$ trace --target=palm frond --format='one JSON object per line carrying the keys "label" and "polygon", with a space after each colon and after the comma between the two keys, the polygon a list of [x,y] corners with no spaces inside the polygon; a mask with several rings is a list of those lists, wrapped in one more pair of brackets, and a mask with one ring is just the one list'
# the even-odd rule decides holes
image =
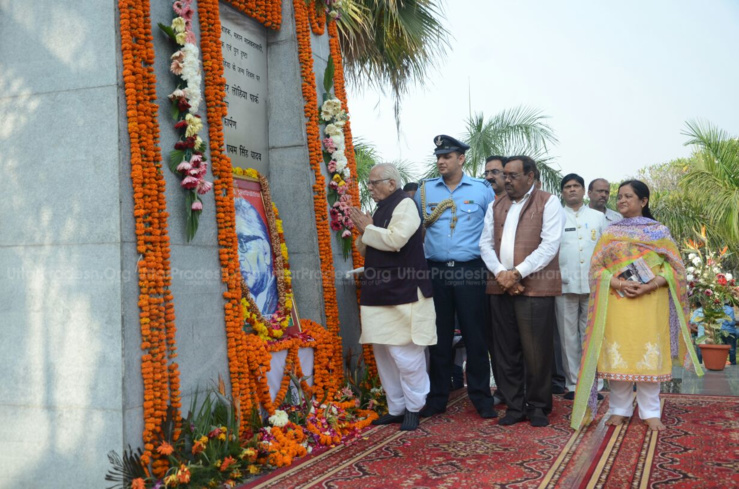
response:
{"label": "palm frond", "polygon": [[441,4],[434,0],[348,0],[346,13],[339,25],[345,72],[348,80],[354,85],[382,89],[389,87],[393,98],[396,126],[399,130],[399,118],[402,96],[408,93],[410,87],[415,84],[423,85],[429,70],[443,58],[449,45],[448,40],[449,33],[443,23],[444,16]]}

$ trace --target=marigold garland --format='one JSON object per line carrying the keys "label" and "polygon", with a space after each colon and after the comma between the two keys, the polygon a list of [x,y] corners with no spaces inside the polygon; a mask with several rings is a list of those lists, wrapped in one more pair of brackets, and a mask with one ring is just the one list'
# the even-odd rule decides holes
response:
{"label": "marigold garland", "polygon": [[327,205],[326,182],[321,170],[323,159],[319,127],[318,101],[315,80],[311,42],[310,22],[308,16],[308,7],[303,0],[293,0],[294,6],[299,59],[301,68],[302,86],[302,93],[304,100],[304,114],[307,120],[306,127],[310,164],[315,176],[315,182],[313,186],[314,203],[322,276],[323,293],[327,327],[336,337],[336,347],[339,354],[335,356],[331,366],[333,373],[339,380],[343,380],[342,347],[340,337],[339,318],[334,279],[335,273],[331,243],[331,233]]}
{"label": "marigold garland", "polygon": [[[344,107],[348,112],[347,98],[342,57],[339,40],[338,28],[335,20],[331,20],[328,25],[329,42],[330,52],[335,66],[334,75],[334,92],[336,96],[342,103]],[[351,129],[351,121],[349,117],[344,126],[344,135],[348,165],[352,175],[357,175],[357,169]],[[371,345],[362,345],[363,359],[371,377],[376,377],[378,374],[375,360]],[[354,228],[352,243],[352,258],[354,267],[358,268],[364,266],[364,259],[356,248],[355,240],[359,232]],[[348,193],[351,197],[353,207],[361,208],[358,182],[355,177],[350,184]],[[361,293],[358,276],[355,280],[358,303]]]}
{"label": "marigold garland", "polygon": [[205,95],[211,145],[211,158],[215,192],[219,250],[223,281],[227,289],[224,295],[225,303],[224,307],[228,349],[229,368],[233,397],[240,403],[241,417],[241,430],[245,429],[247,418],[254,407],[255,385],[249,374],[249,364],[246,360],[258,351],[243,332],[243,319],[241,303],[241,277],[238,258],[238,247],[235,229],[234,188],[230,159],[224,154],[225,142],[223,128],[223,120],[227,115],[227,107],[225,103],[225,79],[223,75],[223,63],[220,38],[221,26],[218,0],[199,0],[198,11],[201,29],[201,47],[205,77]]}
{"label": "marigold garland", "polygon": [[[138,264],[140,317],[142,360],[144,431],[143,430],[144,452],[140,460],[146,468],[150,462],[155,476],[166,473],[168,461],[153,450],[155,442],[160,436],[162,423],[167,415],[168,404],[175,410],[175,418],[179,419],[180,402],[178,365],[172,361],[176,356],[175,336],[176,332],[173,299],[171,292],[170,253],[165,194],[165,183],[161,170],[159,140],[158,109],[156,102],[156,80],[153,67],[154,59],[153,38],[150,25],[150,10],[148,0],[119,0],[124,87],[126,99],[131,158],[131,175],[133,190],[135,227],[137,250],[141,257]],[[175,425],[174,438],[179,437],[180,427]]]}
{"label": "marigold garland", "polygon": [[279,30],[281,26],[282,16],[282,0],[224,0],[229,4],[246,15],[258,21],[267,27],[275,30]]}

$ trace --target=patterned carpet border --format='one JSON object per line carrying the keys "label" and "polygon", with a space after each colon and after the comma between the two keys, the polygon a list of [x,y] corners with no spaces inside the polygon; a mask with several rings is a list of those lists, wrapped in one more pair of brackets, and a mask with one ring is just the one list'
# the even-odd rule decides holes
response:
{"label": "patterned carpet border", "polygon": [[[290,467],[282,469],[241,488],[408,488],[481,488],[518,489],[529,488],[630,489],[739,487],[739,397],[662,394],[663,420],[668,429],[658,434],[649,432],[637,415],[620,427],[604,426],[608,402],[602,402],[592,426],[583,431],[574,432],[568,427],[572,403],[556,396],[550,427],[533,429],[527,422],[501,428],[495,420],[482,420],[477,415],[463,391],[458,391],[450,402],[446,414],[423,420],[417,432],[400,432],[397,425],[374,427],[352,442],[315,454]],[[713,437],[717,434],[721,436],[716,442]]]}

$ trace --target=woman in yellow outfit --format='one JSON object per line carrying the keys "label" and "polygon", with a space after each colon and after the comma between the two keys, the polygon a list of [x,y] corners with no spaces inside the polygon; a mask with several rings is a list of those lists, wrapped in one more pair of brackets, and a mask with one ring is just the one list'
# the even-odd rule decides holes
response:
{"label": "woman in yellow outfit", "polygon": [[[576,430],[589,423],[596,410],[596,378],[609,379],[610,391],[610,411],[606,424],[619,425],[633,414],[633,401],[636,394],[640,417],[654,430],[665,429],[660,419],[660,382],[672,379],[672,358],[685,357],[685,366],[696,365],[697,375],[702,375],[690,338],[685,319],[688,309],[685,270],[680,254],[666,227],[654,220],[649,209],[649,189],[643,182],[630,179],[619,186],[617,206],[624,219],[609,226],[603,233],[594,251],[590,268],[591,295],[589,303],[588,325],[571,424]],[[642,269],[640,276],[648,276],[646,283],[628,278],[625,268]]]}

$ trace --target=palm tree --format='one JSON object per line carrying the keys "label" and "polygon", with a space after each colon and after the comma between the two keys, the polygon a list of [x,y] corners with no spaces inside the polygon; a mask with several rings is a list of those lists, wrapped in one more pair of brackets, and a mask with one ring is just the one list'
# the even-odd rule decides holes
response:
{"label": "palm tree", "polygon": [[[466,132],[462,139],[471,147],[467,152],[464,169],[467,174],[482,178],[486,158],[491,155],[527,155],[535,160],[540,171],[542,184],[545,190],[559,194],[559,184],[562,177],[561,172],[553,166],[553,159],[547,155],[549,147],[558,142],[553,130],[545,121],[547,117],[541,111],[521,106],[503,111],[488,119],[481,112],[469,117],[466,124]],[[426,178],[439,176],[434,160],[428,162],[428,170],[425,175]]]}
{"label": "palm tree", "polygon": [[338,24],[345,74],[348,80],[356,86],[383,89],[389,85],[394,101],[395,124],[399,128],[400,100],[414,83],[422,85],[427,76],[428,69],[443,59],[446,53],[449,32],[442,23],[443,11],[440,2],[433,0],[345,0],[342,19]]}
{"label": "palm tree", "polygon": [[705,211],[708,227],[727,240],[731,248],[739,244],[739,139],[731,137],[728,133],[707,122],[701,121],[689,121],[683,134],[689,138],[685,145],[695,145],[691,166],[681,183],[682,187],[693,194]]}
{"label": "palm tree", "polygon": [[[367,183],[371,169],[376,164],[381,162],[381,157],[375,147],[375,146],[360,139],[354,139],[354,145],[355,157],[357,169],[357,176],[360,193],[360,200],[361,208],[366,211],[373,211],[375,204],[371,197]],[[392,162],[398,170],[402,180],[401,185],[417,180],[412,168],[412,164],[405,160]]]}

